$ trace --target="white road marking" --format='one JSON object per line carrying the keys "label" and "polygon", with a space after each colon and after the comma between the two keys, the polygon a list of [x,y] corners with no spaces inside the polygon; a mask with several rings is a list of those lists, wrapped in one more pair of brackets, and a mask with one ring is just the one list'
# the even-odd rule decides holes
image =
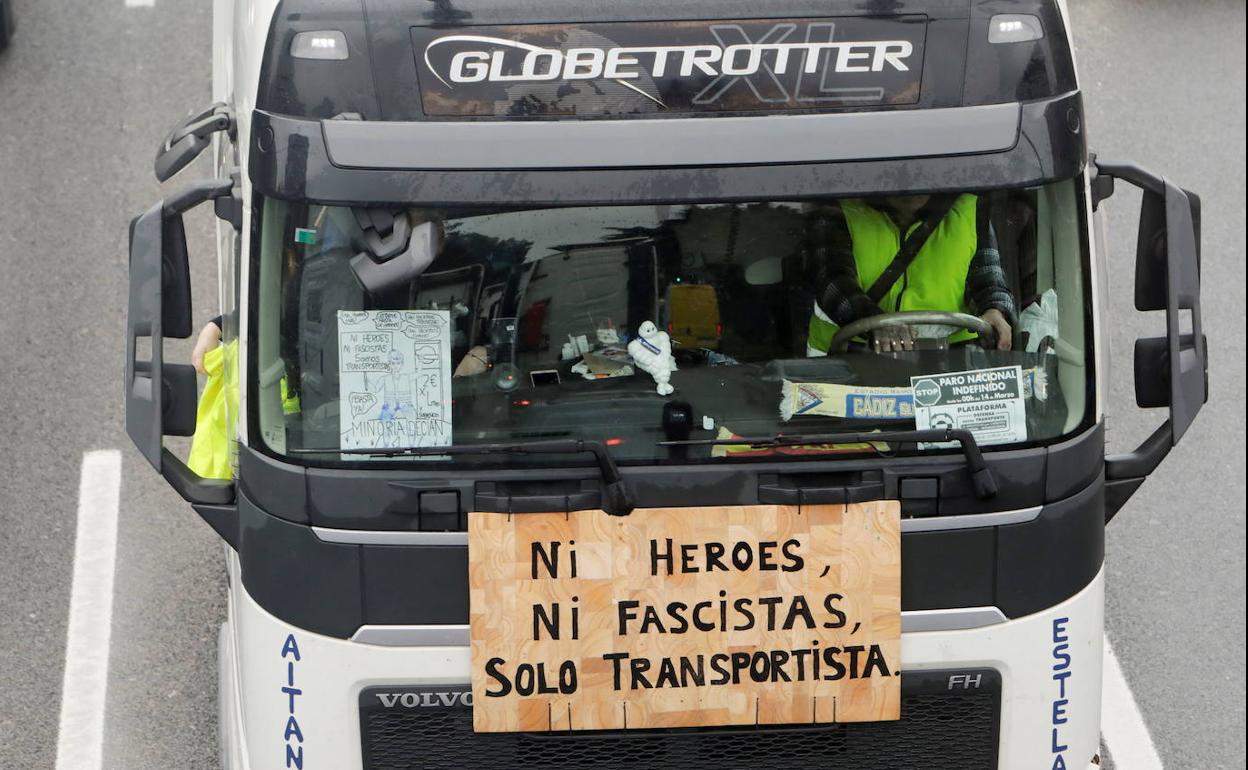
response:
{"label": "white road marking", "polygon": [[1108,639],[1105,639],[1103,661],[1103,685],[1101,727],[1102,735],[1115,767],[1133,770],[1162,770],[1163,766],[1142,715],[1125,679],[1121,668]]}
{"label": "white road marking", "polygon": [[121,453],[115,449],[84,453],[80,481],[77,524],[57,752],[56,770],[99,770],[102,765],[103,728],[107,683],[121,472]]}
{"label": "white road marking", "polygon": [[125,0],[125,7],[129,8],[144,7],[154,7],[155,4],[155,0]]}

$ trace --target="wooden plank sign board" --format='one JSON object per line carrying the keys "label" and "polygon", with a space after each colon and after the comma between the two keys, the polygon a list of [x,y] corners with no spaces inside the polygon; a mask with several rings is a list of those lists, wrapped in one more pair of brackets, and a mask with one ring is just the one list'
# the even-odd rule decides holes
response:
{"label": "wooden plank sign board", "polygon": [[600,511],[531,514],[471,513],[469,517],[470,613],[474,729],[479,732],[556,731],[896,720],[900,715],[900,508],[896,500],[850,505],[705,507],[636,510],[630,516],[612,517]]}

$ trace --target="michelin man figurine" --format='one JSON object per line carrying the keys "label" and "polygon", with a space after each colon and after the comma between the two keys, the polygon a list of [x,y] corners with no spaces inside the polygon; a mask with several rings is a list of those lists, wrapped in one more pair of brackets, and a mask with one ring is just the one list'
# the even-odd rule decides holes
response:
{"label": "michelin man figurine", "polygon": [[665,396],[675,391],[670,383],[671,373],[677,369],[676,363],[671,353],[671,342],[668,334],[658,329],[652,321],[645,321],[639,328],[637,338],[629,342],[627,349],[637,367],[651,375],[657,384],[657,394]]}

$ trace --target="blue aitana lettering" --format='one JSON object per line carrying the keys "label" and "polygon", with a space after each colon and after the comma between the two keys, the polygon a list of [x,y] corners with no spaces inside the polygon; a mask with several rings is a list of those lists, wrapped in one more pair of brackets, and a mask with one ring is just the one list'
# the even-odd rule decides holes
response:
{"label": "blue aitana lettering", "polygon": [[289,769],[300,770],[304,767],[304,735],[296,716],[297,708],[297,697],[303,694],[302,689],[296,687],[296,663],[302,659],[298,644],[293,634],[288,635],[282,647],[280,657],[285,663],[285,683],[279,690],[287,698],[289,717],[284,727],[283,738],[285,749],[285,767]]}

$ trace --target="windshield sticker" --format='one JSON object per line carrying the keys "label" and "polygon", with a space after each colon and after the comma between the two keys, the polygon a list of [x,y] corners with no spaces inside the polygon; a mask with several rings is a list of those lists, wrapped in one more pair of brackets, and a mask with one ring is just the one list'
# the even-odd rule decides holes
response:
{"label": "windshield sticker", "polygon": [[853,419],[896,419],[907,420],[915,418],[912,392],[910,388],[855,386],[825,383],[801,383],[784,380],[780,408],[781,419],[786,422],[796,416],[817,415]]}
{"label": "windshield sticker", "polygon": [[1034,399],[1040,402],[1048,401],[1048,374],[1042,367],[1035,367],[1023,371],[1023,394],[1026,399]]}
{"label": "windshield sticker", "polygon": [[1027,441],[1022,369],[1019,365],[989,369],[911,377],[917,429],[957,429],[970,431],[979,444],[987,445]]}
{"label": "windshield sticker", "polygon": [[341,449],[384,449],[449,446],[452,442],[450,343],[450,311],[338,311],[338,330]]}

